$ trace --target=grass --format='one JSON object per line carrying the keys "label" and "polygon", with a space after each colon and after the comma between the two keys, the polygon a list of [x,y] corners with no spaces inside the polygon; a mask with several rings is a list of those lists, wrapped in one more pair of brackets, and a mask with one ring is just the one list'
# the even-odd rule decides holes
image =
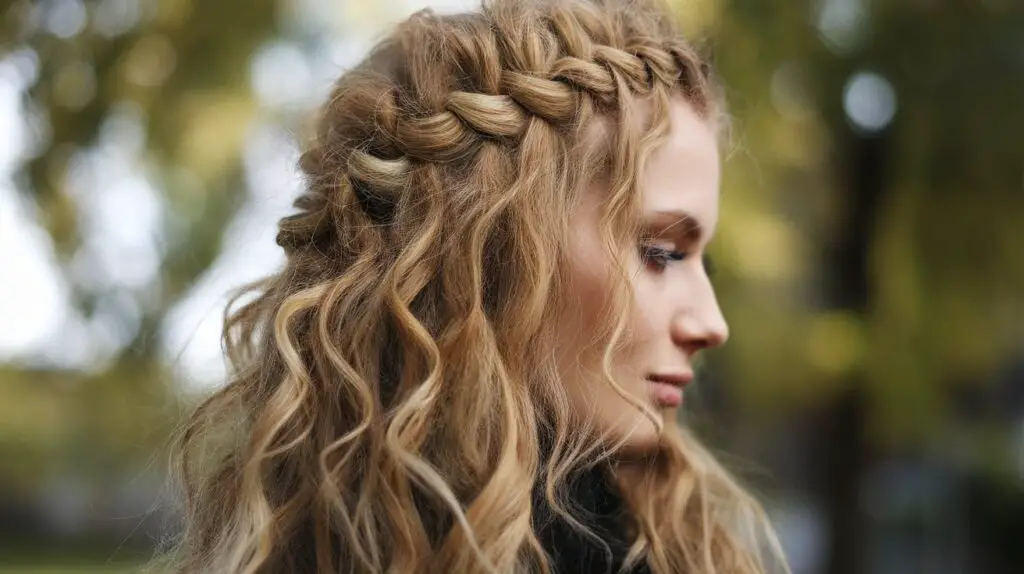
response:
{"label": "grass", "polygon": [[31,553],[5,553],[0,550],[0,574],[127,574],[140,572],[146,558],[138,555],[117,557],[103,556],[92,554],[65,554],[59,547],[46,554],[37,550]]}
{"label": "grass", "polygon": [[116,564],[107,565],[99,564],[77,565],[71,564],[48,565],[44,564],[34,564],[30,565],[0,565],[0,574],[127,574],[137,572],[137,567],[132,565]]}
{"label": "grass", "polygon": [[152,556],[152,550],[139,546],[113,543],[103,539],[60,540],[48,539],[28,539],[4,540],[0,535],[0,574],[132,574],[140,572],[142,567]]}

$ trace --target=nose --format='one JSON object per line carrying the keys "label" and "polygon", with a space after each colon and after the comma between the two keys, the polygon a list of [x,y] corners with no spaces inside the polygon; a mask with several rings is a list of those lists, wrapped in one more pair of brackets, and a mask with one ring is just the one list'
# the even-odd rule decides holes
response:
{"label": "nose", "polygon": [[729,327],[723,315],[710,282],[705,282],[698,293],[690,293],[688,304],[681,306],[673,318],[671,329],[674,343],[691,354],[700,350],[713,348],[721,346],[729,339]]}

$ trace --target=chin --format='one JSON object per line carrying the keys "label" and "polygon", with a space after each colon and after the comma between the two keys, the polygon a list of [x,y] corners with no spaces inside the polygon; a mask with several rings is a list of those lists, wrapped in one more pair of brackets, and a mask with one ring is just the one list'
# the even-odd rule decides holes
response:
{"label": "chin", "polygon": [[[659,433],[657,426],[640,412],[628,419],[616,421],[613,441],[622,444],[621,449],[622,453],[631,455],[648,453],[657,451],[662,442],[662,433]],[[663,433],[673,432],[675,421],[675,410],[655,410],[655,414],[659,417],[663,426]]]}

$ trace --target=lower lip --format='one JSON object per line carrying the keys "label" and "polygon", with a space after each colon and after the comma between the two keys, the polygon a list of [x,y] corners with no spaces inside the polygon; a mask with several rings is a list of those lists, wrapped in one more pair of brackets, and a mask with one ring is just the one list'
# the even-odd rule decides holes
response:
{"label": "lower lip", "polygon": [[681,405],[683,401],[683,389],[680,387],[661,382],[653,381],[648,381],[651,396],[658,405],[664,407],[677,407]]}

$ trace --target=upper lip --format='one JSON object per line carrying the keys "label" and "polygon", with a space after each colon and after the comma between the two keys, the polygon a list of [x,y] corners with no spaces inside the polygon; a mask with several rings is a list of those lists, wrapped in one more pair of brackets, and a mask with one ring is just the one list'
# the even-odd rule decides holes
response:
{"label": "upper lip", "polygon": [[662,373],[652,374],[647,377],[651,380],[664,383],[679,387],[683,387],[692,382],[694,376],[692,371],[680,371],[682,372]]}

